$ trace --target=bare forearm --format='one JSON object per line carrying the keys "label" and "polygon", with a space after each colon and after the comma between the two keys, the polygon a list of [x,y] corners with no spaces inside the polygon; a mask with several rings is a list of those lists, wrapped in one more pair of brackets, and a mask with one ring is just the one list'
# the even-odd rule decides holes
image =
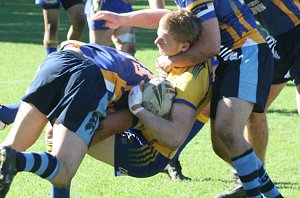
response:
{"label": "bare forearm", "polygon": [[148,0],[149,5],[151,9],[159,9],[157,8],[164,9],[165,7],[165,1],[163,0]]}
{"label": "bare forearm", "polygon": [[159,21],[163,15],[164,17],[164,15],[170,11],[166,9],[147,9],[145,10],[141,10],[128,13],[125,13],[119,14],[124,17],[122,17],[122,25],[133,26],[151,29],[155,29],[158,27]]}
{"label": "bare forearm", "polygon": [[123,109],[125,110],[121,110],[114,113],[108,114],[106,118],[101,122],[101,126],[95,132],[95,134],[93,138],[92,144],[98,143],[98,142],[102,141],[108,137],[117,133],[128,130],[131,127],[132,123],[132,116],[131,112],[127,109]]}
{"label": "bare forearm", "polygon": [[157,116],[146,110],[143,110],[137,114],[137,116],[147,129],[161,142],[165,145],[172,150],[176,150],[182,144],[186,137],[188,133],[183,129],[182,129],[171,121],[162,118]]}

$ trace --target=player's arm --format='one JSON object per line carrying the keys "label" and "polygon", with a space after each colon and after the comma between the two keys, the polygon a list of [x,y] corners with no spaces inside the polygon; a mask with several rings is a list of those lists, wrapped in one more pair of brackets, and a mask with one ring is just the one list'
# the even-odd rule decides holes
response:
{"label": "player's arm", "polygon": [[176,150],[183,143],[191,129],[195,120],[195,110],[191,107],[185,104],[181,103],[174,103],[171,112],[171,118],[168,120],[160,117],[145,109],[141,106],[142,102],[142,96],[143,94],[139,86],[136,86],[131,89],[129,96],[128,101],[129,108],[133,114],[135,114],[148,130],[152,132],[155,137],[166,146],[172,150]]}
{"label": "player's arm", "polygon": [[108,11],[100,11],[96,13],[93,17],[93,20],[104,20],[106,21],[105,25],[111,29],[115,29],[119,27],[124,25],[127,26],[134,26],[138,27],[154,29],[158,27],[160,18],[164,15],[170,11],[166,9],[146,9],[144,10],[135,11],[131,12],[123,13],[120,14]]}
{"label": "player's arm", "polygon": [[79,48],[83,45],[87,44],[85,43],[80,41],[74,40],[65,40],[67,41],[63,41],[60,45],[60,48],[63,49],[66,45],[71,44],[72,44]]}
{"label": "player's arm", "polygon": [[197,42],[192,45],[187,51],[180,53],[174,56],[161,56],[157,59],[157,63],[161,68],[165,68],[174,66],[179,67],[186,67],[207,61],[210,58],[218,54],[221,46],[221,41],[218,21],[215,17],[206,21],[201,24],[201,34]]}
{"label": "player's arm", "polygon": [[164,9],[165,7],[165,0],[148,0],[149,5],[151,9]]}
{"label": "player's arm", "polygon": [[149,131],[151,131],[154,136],[161,142],[165,145],[172,150],[177,150],[186,138],[192,127],[195,120],[195,110],[185,104],[181,103],[175,103],[172,108],[170,120],[165,119],[157,116],[150,112],[145,109],[136,114],[139,119]]}
{"label": "player's arm", "polygon": [[109,113],[105,119],[101,122],[99,129],[96,130],[94,136],[92,140],[91,145],[97,144],[97,143],[102,141],[107,138],[120,132],[128,130],[132,125],[133,121],[133,117],[131,112],[127,108],[125,109],[119,110],[113,113]]}

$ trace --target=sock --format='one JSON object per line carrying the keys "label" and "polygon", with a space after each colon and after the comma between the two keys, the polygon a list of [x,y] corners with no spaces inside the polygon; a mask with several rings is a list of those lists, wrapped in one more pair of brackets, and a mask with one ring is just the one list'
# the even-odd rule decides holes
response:
{"label": "sock", "polygon": [[0,120],[7,125],[12,124],[14,121],[19,108],[21,104],[21,102],[20,102],[18,103],[17,103],[9,105],[3,105],[1,109],[0,110]]}
{"label": "sock", "polygon": [[277,188],[269,177],[262,164],[260,168],[258,171],[260,179],[260,190],[262,194],[266,197],[272,197],[279,198],[283,197],[280,193]]}
{"label": "sock", "polygon": [[36,153],[32,152],[18,152],[17,155],[17,161],[16,159],[17,164],[17,168],[18,172],[22,171],[27,172],[31,172],[37,175],[38,175],[44,179],[50,180],[52,179],[58,174],[60,166],[58,159],[54,156],[46,152],[40,152]]}
{"label": "sock", "polygon": [[247,195],[247,197],[256,198],[261,198],[262,196],[260,192],[260,186],[258,168],[258,163],[262,164],[256,156],[252,149],[251,149],[249,150],[243,154],[237,157],[232,159],[234,168],[235,168],[245,190]]}
{"label": "sock", "polygon": [[46,50],[46,54],[47,56],[53,52],[56,52],[57,50],[57,48],[55,47],[47,47]]}
{"label": "sock", "polygon": [[70,198],[70,188],[56,188],[53,184],[51,187],[51,196],[49,197],[54,198]]}

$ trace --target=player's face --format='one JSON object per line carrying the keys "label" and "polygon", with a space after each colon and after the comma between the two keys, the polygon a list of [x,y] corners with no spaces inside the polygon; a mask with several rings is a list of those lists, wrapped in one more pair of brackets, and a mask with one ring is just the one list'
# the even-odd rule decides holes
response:
{"label": "player's face", "polygon": [[174,40],[172,36],[169,33],[168,35],[168,31],[161,27],[161,25],[160,25],[157,31],[157,37],[155,41],[154,41],[158,48],[161,55],[170,56],[175,55],[181,52],[182,44]]}

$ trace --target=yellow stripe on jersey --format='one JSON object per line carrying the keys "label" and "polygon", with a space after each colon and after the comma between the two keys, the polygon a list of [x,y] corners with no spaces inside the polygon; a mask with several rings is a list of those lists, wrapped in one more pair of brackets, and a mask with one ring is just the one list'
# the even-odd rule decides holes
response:
{"label": "yellow stripe on jersey", "polygon": [[201,113],[197,116],[197,120],[203,123],[207,123],[209,120],[210,119]]}
{"label": "yellow stripe on jersey", "polygon": [[265,43],[265,41],[263,37],[257,29],[253,29],[253,28],[245,19],[240,11],[236,5],[233,1],[230,1],[230,4],[233,10],[235,15],[239,22],[246,30],[247,31],[243,32],[241,36],[238,34],[234,28],[226,24],[222,23],[220,25],[220,29],[222,30],[226,30],[230,35],[235,42],[234,43],[231,49],[235,49],[243,47],[245,43],[246,43],[250,40],[254,43],[256,44]]}
{"label": "yellow stripe on jersey", "polygon": [[[295,26],[299,24],[299,19],[294,13],[290,12],[289,8],[287,8],[285,4],[280,0],[271,0],[276,4],[274,5],[278,5],[278,7],[282,9],[287,15],[295,25]],[[300,7],[300,5],[299,1],[294,1],[295,4],[299,7]]]}
{"label": "yellow stripe on jersey", "polygon": [[[109,105],[113,103],[114,101],[118,101],[123,95],[122,89],[123,90],[128,91],[130,90],[132,86],[128,86],[126,81],[119,77],[120,76],[116,73],[108,70],[100,69],[103,75],[105,81],[106,87],[110,93],[111,92],[114,93],[114,94],[110,100],[109,103]],[[118,83],[115,82],[119,81],[118,82]]]}
{"label": "yellow stripe on jersey", "polygon": [[[192,3],[191,3],[186,7],[189,11],[190,10],[200,4],[202,4],[206,2],[208,0],[199,0],[197,1],[196,1]],[[213,4],[214,3],[211,3],[207,5]]]}

